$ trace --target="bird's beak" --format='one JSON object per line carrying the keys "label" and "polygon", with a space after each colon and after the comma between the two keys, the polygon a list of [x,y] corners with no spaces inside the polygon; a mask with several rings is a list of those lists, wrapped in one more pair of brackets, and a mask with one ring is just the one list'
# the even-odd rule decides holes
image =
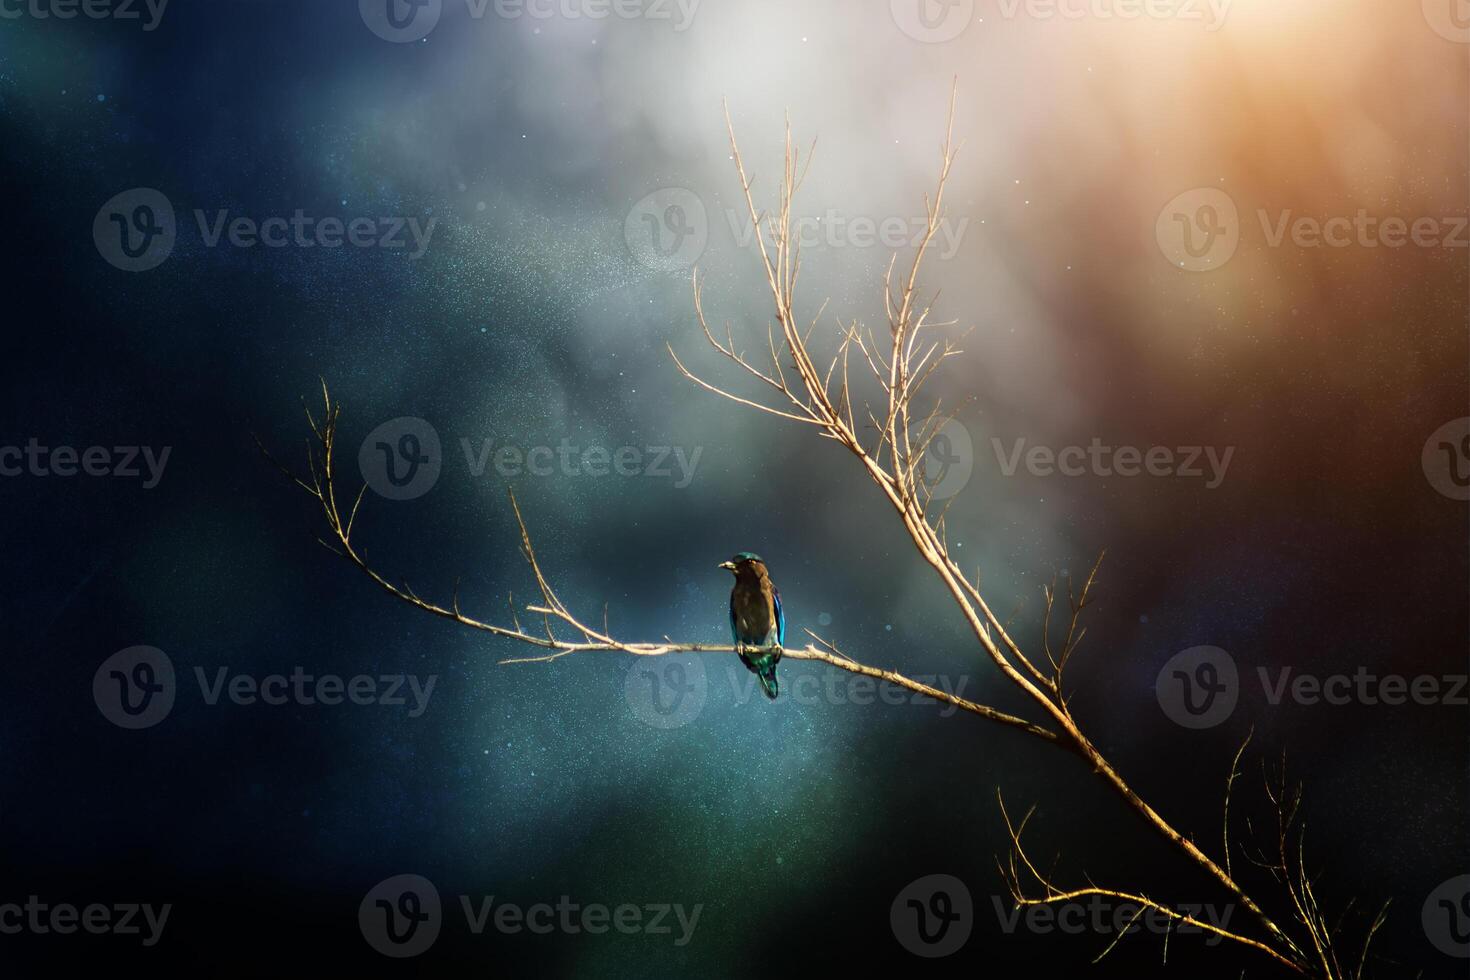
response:
{"label": "bird's beak", "polygon": [[736,567],[734,563],[730,561],[726,561],[719,564],[717,568],[734,571]]}

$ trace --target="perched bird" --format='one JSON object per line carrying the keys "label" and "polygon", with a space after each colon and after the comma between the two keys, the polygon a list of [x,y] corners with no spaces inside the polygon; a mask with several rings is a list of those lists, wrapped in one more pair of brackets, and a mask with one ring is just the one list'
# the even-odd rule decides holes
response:
{"label": "perched bird", "polygon": [[[779,593],[771,581],[766,565],[760,557],[748,552],[742,552],[717,567],[732,571],[735,580],[730,599],[730,620],[733,639],[741,660],[749,670],[756,674],[767,697],[774,700],[780,691],[775,669],[781,658],[784,645],[785,623]],[[751,647],[762,648],[749,654],[744,649]]]}

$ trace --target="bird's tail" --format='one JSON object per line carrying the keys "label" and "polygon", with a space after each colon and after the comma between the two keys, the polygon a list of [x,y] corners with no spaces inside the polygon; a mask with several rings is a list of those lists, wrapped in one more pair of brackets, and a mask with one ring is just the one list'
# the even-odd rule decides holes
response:
{"label": "bird's tail", "polygon": [[779,692],[779,684],[776,673],[776,662],[768,662],[758,667],[756,673],[763,690],[768,699],[775,700]]}

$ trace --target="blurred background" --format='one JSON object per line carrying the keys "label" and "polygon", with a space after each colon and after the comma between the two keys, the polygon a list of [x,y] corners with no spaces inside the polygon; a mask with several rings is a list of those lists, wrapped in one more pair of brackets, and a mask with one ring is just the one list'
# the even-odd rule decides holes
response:
{"label": "blurred background", "polygon": [[[805,429],[731,405],[679,377],[665,346],[715,383],[758,397],[704,342],[692,313],[690,268],[705,276],[705,311],[758,355],[770,307],[724,128],[725,99],[761,206],[775,203],[785,126],[815,153],[795,208],[805,239],[799,307],[826,346],[839,319],[883,330],[882,276],[894,251],[905,262],[936,178],[952,83],[959,152],[923,287],[962,348],[929,389],[957,418],[931,465],[953,548],[1028,650],[1040,644],[1043,585],[1105,558],[1073,671],[1073,713],[1121,772],[1175,826],[1219,858],[1225,777],[1249,732],[1232,806],[1232,840],[1266,818],[1262,762],[1304,782],[1307,861],[1330,913],[1391,905],[1367,976],[1462,976],[1470,945],[1465,689],[1467,593],[1470,12],[1462,1],[1224,0],[1137,5],[1121,0],[526,1],[176,0],[143,4],[0,0],[0,168],[6,189],[0,455],[7,681],[0,689],[0,927],[5,903],[172,907],[157,936],[0,928],[0,965],[15,977],[70,964],[238,975],[480,970],[543,976],[743,976],[799,969],[1202,977],[1279,974],[1264,956],[1179,935],[1114,936],[1015,920],[995,859],[1007,849],[996,789],[1014,813],[1037,807],[1027,840],[1061,882],[1142,890],[1171,906],[1230,902],[1068,753],[933,703],[891,702],[818,664],[785,662],[782,699],[767,703],[732,657],[686,657],[651,666],[610,654],[500,667],[529,651],[400,604],[319,544],[320,511],[257,452],[251,434],[299,466],[323,378],[342,407],[337,473],[349,495],[369,482],[354,539],[387,578],[500,623],[533,596],[505,490],[515,489],[546,570],[571,608],[625,638],[725,642],[729,555],[760,552],[781,589],[792,635],[813,629],[857,658],[1034,717],[980,653],[939,583],[849,455]],[[698,907],[693,929],[606,931],[473,929],[468,904]],[[437,938],[411,959],[384,955],[371,922],[379,883],[406,873],[432,883],[441,901]],[[1426,703],[1385,704],[1368,681],[1336,705],[1280,687],[1283,677],[1433,678]],[[292,673],[375,680],[365,704],[230,695]],[[1173,658],[1202,646],[1226,688],[1219,710],[1181,714]],[[947,946],[917,940],[905,904],[937,874],[958,918]],[[167,696],[141,716],[119,709],[113,675],[148,680],[114,655],[137,646]],[[1266,877],[1236,855],[1242,882],[1285,919]]]}

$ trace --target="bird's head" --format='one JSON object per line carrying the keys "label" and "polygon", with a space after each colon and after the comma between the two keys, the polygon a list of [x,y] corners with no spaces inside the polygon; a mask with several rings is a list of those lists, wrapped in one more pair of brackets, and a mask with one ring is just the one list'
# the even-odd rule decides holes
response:
{"label": "bird's head", "polygon": [[720,563],[717,567],[731,571],[737,579],[744,578],[758,578],[767,572],[766,566],[760,557],[750,552],[741,552],[724,562]]}

